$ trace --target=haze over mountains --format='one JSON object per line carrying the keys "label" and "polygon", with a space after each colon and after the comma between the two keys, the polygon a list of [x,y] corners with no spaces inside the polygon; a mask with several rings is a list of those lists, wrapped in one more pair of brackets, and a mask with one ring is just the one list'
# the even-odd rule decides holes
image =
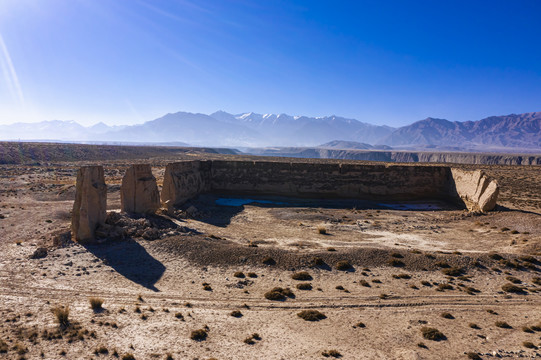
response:
{"label": "haze over mountains", "polygon": [[235,115],[220,111],[209,115],[181,112],[173,113],[139,125],[123,126],[111,126],[101,123],[86,128],[73,121],[46,121],[38,123],[17,123],[9,125],[0,125],[0,140],[48,140],[81,142],[136,143],[145,143],[169,145],[219,146],[236,147],[263,147],[274,146],[319,147],[353,149],[389,149],[386,147],[409,149],[485,150],[496,149],[541,149],[541,112],[495,116],[476,121],[454,122],[442,119],[428,118],[400,128],[375,125],[337,116],[316,117],[247,113]]}

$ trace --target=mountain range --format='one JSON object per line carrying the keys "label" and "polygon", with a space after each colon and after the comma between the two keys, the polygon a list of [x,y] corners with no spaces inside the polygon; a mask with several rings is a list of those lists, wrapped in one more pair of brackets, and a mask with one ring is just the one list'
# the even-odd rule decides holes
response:
{"label": "mountain range", "polygon": [[84,127],[74,121],[45,121],[38,123],[16,123],[9,125],[0,125],[0,140],[70,141],[74,142],[140,144],[188,144],[196,146],[255,147],[278,146],[316,146],[330,148],[357,149],[388,149],[388,145],[394,149],[430,149],[473,150],[508,149],[541,149],[541,112],[493,116],[481,120],[460,122],[433,118],[427,118],[399,128],[371,124],[338,116],[313,117],[282,114],[259,114],[251,112],[234,115],[221,111],[209,115],[184,112],[171,113],[159,118],[138,125],[122,126],[110,126],[100,123],[90,127]]}

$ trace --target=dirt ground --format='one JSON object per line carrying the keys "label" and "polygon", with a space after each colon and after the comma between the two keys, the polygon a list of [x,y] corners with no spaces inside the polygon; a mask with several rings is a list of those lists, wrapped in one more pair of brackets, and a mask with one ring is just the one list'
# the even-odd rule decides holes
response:
{"label": "dirt ground", "polygon": [[[173,218],[162,214],[148,219],[125,219],[162,225],[160,238],[151,241],[137,235],[124,240],[84,246],[66,240],[74,194],[76,172],[81,163],[54,163],[29,166],[0,165],[0,359],[129,359],[128,353],[139,359],[287,359],[462,359],[521,358],[541,358],[541,168],[521,166],[480,166],[499,181],[502,190],[497,211],[477,216],[448,204],[431,201],[404,203],[225,197],[218,194],[202,196],[184,205]],[[118,161],[105,163],[109,211],[119,211],[119,183],[127,166],[135,161]],[[69,306],[69,325],[60,326],[52,309]],[[280,301],[269,300],[264,295],[275,287],[292,289]],[[153,171],[161,185],[166,159],[153,159]],[[297,314],[305,310],[317,310],[325,316],[317,321],[306,321]],[[423,337],[422,328],[435,328],[444,335],[438,342]],[[103,309],[93,312],[88,301],[92,296],[103,300]],[[200,329],[208,335],[203,341],[192,340],[192,331]],[[48,248],[45,258],[31,258],[40,246]],[[239,206],[224,206],[216,203],[235,202]]]}

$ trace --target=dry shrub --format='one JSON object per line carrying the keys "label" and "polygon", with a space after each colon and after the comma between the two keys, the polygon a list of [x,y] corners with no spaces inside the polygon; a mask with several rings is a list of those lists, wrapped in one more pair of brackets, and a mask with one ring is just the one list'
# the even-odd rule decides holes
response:
{"label": "dry shrub", "polygon": [[291,278],[295,280],[307,281],[312,280],[312,276],[307,272],[305,271],[301,271],[303,272],[299,272],[292,274]]}
{"label": "dry shrub", "polygon": [[292,298],[294,297],[294,293],[288,288],[275,287],[269,291],[264,294],[265,298],[269,300],[278,301],[282,301],[286,300],[287,297]]}
{"label": "dry shrub", "polygon": [[502,290],[509,293],[515,293],[519,294],[524,293],[524,291],[522,287],[515,285],[511,283],[507,283],[502,286]]}
{"label": "dry shrub", "polygon": [[496,323],[495,321],[495,326],[499,328],[510,329],[513,327],[511,326],[506,322],[504,321],[497,321]]}
{"label": "dry shrub", "polygon": [[405,263],[397,259],[394,258],[390,260],[389,259],[388,264],[394,267],[401,267],[405,266]]}
{"label": "dry shrub", "polygon": [[441,332],[438,329],[429,327],[422,327],[421,330],[422,335],[425,339],[435,341],[445,340],[446,336]]}
{"label": "dry shrub", "polygon": [[238,271],[234,273],[234,277],[241,278],[245,278],[245,274],[241,271]]}
{"label": "dry shrub", "polygon": [[454,289],[453,286],[447,283],[442,283],[438,285],[436,290],[439,291],[450,290]]}
{"label": "dry shrub", "polygon": [[452,267],[448,268],[445,268],[441,270],[444,275],[450,276],[454,277],[462,275],[464,272],[464,268],[460,267]]}
{"label": "dry shrub", "polygon": [[411,279],[411,276],[410,275],[405,273],[400,273],[402,274],[393,274],[392,277],[396,279]]}
{"label": "dry shrub", "polygon": [[483,359],[479,356],[479,354],[475,352],[467,352],[466,354],[468,358],[468,359],[475,360],[479,360]]}
{"label": "dry shrub", "polygon": [[455,319],[455,317],[451,314],[449,312],[445,312],[441,314],[441,317],[448,319]]}
{"label": "dry shrub", "polygon": [[263,257],[262,263],[266,265],[270,265],[271,266],[276,264],[276,262],[272,257],[268,256],[264,258]]}
{"label": "dry shrub", "polygon": [[233,311],[229,314],[234,317],[239,318],[243,316],[244,315],[240,312],[242,311],[236,310]]}
{"label": "dry shrub", "polygon": [[208,335],[207,331],[204,329],[199,329],[197,330],[193,330],[191,333],[190,338],[195,341],[205,341]]}
{"label": "dry shrub", "polygon": [[312,290],[312,285],[309,283],[300,283],[296,285],[296,288],[300,290]]}
{"label": "dry shrub", "polygon": [[338,261],[335,265],[335,267],[337,270],[344,271],[350,270],[352,267],[348,260],[342,260],[340,261]]}
{"label": "dry shrub", "polygon": [[317,228],[317,230],[319,234],[323,234],[323,235],[327,234],[327,230],[325,226],[321,225],[320,224]]}
{"label": "dry shrub", "polygon": [[306,321],[319,321],[325,319],[326,317],[325,315],[317,310],[303,310],[296,315]]}
{"label": "dry shrub", "polygon": [[332,350],[327,350],[322,352],[322,356],[327,357],[331,357],[338,358],[342,357],[341,353],[334,349],[330,349]]}
{"label": "dry shrub", "polygon": [[520,284],[522,281],[519,279],[513,276],[507,276],[506,279],[507,280],[514,284]]}

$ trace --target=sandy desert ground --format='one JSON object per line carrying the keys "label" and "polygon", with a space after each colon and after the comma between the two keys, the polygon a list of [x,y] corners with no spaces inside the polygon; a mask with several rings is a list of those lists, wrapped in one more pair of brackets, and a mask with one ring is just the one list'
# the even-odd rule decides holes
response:
{"label": "sandy desert ground", "polygon": [[[533,166],[460,166],[466,168],[481,168],[499,181],[502,190],[497,211],[482,215],[470,214],[447,204],[430,201],[415,203],[387,203],[267,198],[237,206],[220,206],[215,201],[233,201],[219,195],[204,195],[180,208],[174,216],[158,215],[144,219],[112,215],[109,220],[125,225],[131,235],[128,239],[85,246],[69,241],[70,212],[73,203],[76,172],[81,163],[53,163],[37,165],[1,165],[0,175],[0,357],[8,359],[129,359],[130,354],[136,359],[319,359],[338,357],[345,359],[444,359],[541,358],[541,168]],[[113,212],[120,209],[119,189],[122,176],[127,165],[145,160],[103,162],[108,186],[108,209]],[[160,184],[168,158],[150,160]],[[53,309],[69,307],[69,320],[62,327]],[[422,336],[425,328],[437,329],[441,334],[437,341]],[[91,297],[103,299],[103,308],[95,311],[89,306]],[[298,314],[313,309],[316,321],[307,321]],[[206,339],[192,340],[193,330],[206,334]],[[291,291],[274,291],[267,300],[265,294],[277,287]],[[37,248],[46,247],[46,257],[39,257]],[[191,154],[184,157],[212,156]]]}

